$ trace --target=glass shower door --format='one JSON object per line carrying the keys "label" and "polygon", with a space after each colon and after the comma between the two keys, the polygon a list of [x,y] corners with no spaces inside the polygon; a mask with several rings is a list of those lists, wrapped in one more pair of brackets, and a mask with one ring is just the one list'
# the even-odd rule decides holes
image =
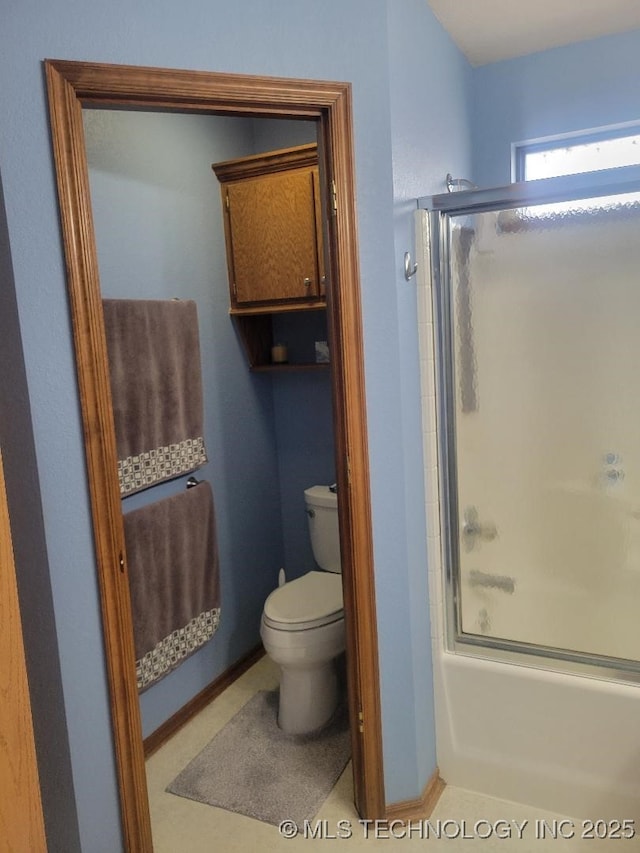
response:
{"label": "glass shower door", "polygon": [[457,639],[523,651],[542,648],[556,656],[640,660],[638,609],[640,600],[640,205],[637,194],[476,212],[469,205],[463,213],[441,214],[445,340],[444,346],[446,417],[449,439],[449,545]]}

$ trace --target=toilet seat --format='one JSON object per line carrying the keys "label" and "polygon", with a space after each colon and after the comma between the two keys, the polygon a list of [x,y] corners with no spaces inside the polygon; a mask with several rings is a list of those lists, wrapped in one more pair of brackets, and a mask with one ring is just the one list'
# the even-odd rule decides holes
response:
{"label": "toilet seat", "polygon": [[317,571],[309,571],[306,575],[286,583],[272,592],[265,601],[263,616],[264,624],[274,629],[282,631],[303,631],[330,624],[344,618],[341,575]]}

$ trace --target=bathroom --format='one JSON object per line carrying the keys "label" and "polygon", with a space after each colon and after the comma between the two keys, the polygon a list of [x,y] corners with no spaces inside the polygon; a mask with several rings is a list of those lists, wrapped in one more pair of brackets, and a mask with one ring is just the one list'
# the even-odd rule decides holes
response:
{"label": "bathroom", "polygon": [[[288,3],[278,24],[256,5],[211,3],[163,11],[116,2],[108,9],[90,3],[79,17],[76,3],[64,2],[12,9],[5,33],[3,101],[12,120],[0,156],[38,462],[37,470],[46,514],[46,540],[57,632],[66,725],[59,742],[68,743],[72,757],[56,776],[75,781],[76,796],[58,784],[58,812],[71,814],[88,849],[119,850],[120,824],[89,507],[73,358],[41,63],[44,56],[177,67],[353,81],[358,223],[362,280],[377,596],[384,604],[378,612],[386,790],[390,802],[416,797],[435,765],[429,637],[421,497],[414,451],[417,428],[412,400],[419,396],[414,374],[415,291],[403,279],[400,262],[410,244],[408,200],[439,189],[448,170],[488,186],[509,182],[510,141],[629,120],[640,114],[637,92],[637,40],[631,34],[561,52],[562,62],[554,65],[552,56],[471,69],[421,3],[348,3],[324,7],[304,2]],[[392,198],[398,202],[398,233],[394,244]],[[318,37],[304,39],[311,26]],[[424,80],[437,80],[438,86],[424,86]],[[411,152],[402,146],[408,132]],[[51,321],[59,332],[52,342]]]}
{"label": "bathroom", "polygon": [[[147,167],[154,193],[156,183],[164,188],[168,185],[183,190],[188,179],[175,174],[176,162],[200,163],[213,159],[227,159],[238,154],[245,154],[307,141],[313,138],[313,125],[295,124],[257,120],[250,122],[242,119],[194,118],[136,113],[132,114],[97,111],[85,111],[85,126],[99,256],[102,269],[107,270],[109,276],[102,278],[103,293],[107,296],[139,296],[160,295],[167,299],[173,292],[173,285],[186,265],[177,248],[193,239],[196,246],[204,243],[199,228],[207,228],[207,217],[203,221],[200,212],[204,204],[217,208],[208,213],[214,220],[219,214],[217,193],[213,193],[213,206],[209,197],[204,201],[199,197],[192,212],[176,204],[172,197],[169,205],[170,215],[160,219],[160,225],[147,219],[145,227],[151,236],[145,241],[134,228],[134,223],[146,220],[141,212],[151,208],[156,212],[159,208],[157,201],[144,197],[139,201],[143,206],[136,211],[136,204],[129,193],[124,194],[121,187],[122,171],[126,171],[126,181],[139,179]],[[249,376],[249,396],[254,396],[254,389],[265,388],[267,379],[271,398],[267,405],[259,401],[255,412],[248,419],[252,427],[258,429],[258,436],[270,431],[265,425],[270,417],[275,425],[275,434],[270,446],[276,448],[275,454],[266,450],[270,443],[248,433],[240,437],[238,446],[251,446],[261,448],[267,459],[267,465],[275,464],[277,470],[264,470],[265,462],[258,459],[242,462],[248,466],[237,471],[233,467],[232,457],[223,447],[218,451],[227,464],[224,469],[215,473],[215,481],[236,484],[246,508],[246,482],[237,480],[255,469],[271,487],[275,483],[292,482],[289,504],[281,495],[273,499],[282,503],[282,524],[284,543],[279,552],[273,542],[274,521],[264,525],[265,535],[273,538],[259,548],[270,548],[277,557],[276,565],[269,567],[269,578],[277,578],[278,565],[304,567],[296,576],[313,567],[313,561],[309,562],[309,545],[305,524],[300,530],[301,512],[301,494],[310,482],[329,482],[333,480],[333,451],[331,412],[331,390],[328,373],[298,374],[267,377],[253,376],[246,369],[246,358],[228,315],[228,294],[224,264],[219,263],[224,253],[218,243],[218,266],[211,277],[222,284],[221,288],[212,287],[213,296],[204,295],[205,305],[211,299],[214,307],[209,321],[217,327],[213,337],[222,349],[235,346],[239,372],[234,374],[233,361],[226,352],[222,357],[220,351],[208,354],[209,343],[203,344],[203,360],[205,364],[205,387],[216,388],[217,400],[225,400],[224,409],[232,411],[226,431],[219,409],[209,416],[217,426],[222,425],[222,436],[231,432],[237,439],[237,411],[248,412],[255,401],[248,404],[244,398],[236,409],[231,392],[217,389],[227,378],[234,395],[239,391],[244,377]],[[165,708],[157,712],[157,699],[180,703],[180,694],[174,690],[181,667],[155,689],[142,695],[143,726],[146,734],[161,725],[168,716]],[[429,262],[428,235],[422,243],[418,233],[417,247],[420,254],[419,304],[420,322],[431,315],[432,307],[425,304],[425,298],[431,299],[428,282],[425,277]],[[139,275],[134,290],[128,285],[119,290],[117,282],[126,279],[118,265],[124,257],[126,265],[136,268],[136,260],[131,257],[132,251],[151,251],[153,260],[145,255],[139,263],[140,269],[144,269],[146,282]],[[244,606],[251,598],[244,593],[246,587],[233,572],[227,583],[244,591],[235,600],[243,603],[237,607],[239,614],[238,621],[246,626],[247,610]],[[261,586],[261,564],[256,569],[256,579],[251,584],[253,590],[260,590],[255,606],[260,614],[264,599],[274,585]],[[499,597],[491,602],[491,617],[496,623],[502,606],[508,619],[512,615]],[[126,199],[127,217],[113,216],[117,194]],[[519,410],[524,410],[527,395],[532,387],[538,387],[539,381],[536,376],[522,386],[525,397],[519,404]],[[195,281],[201,278],[192,250],[187,253]],[[488,389],[484,385],[481,393],[495,400],[501,380],[493,378],[498,386]],[[520,459],[526,466],[527,458],[516,448],[508,468],[513,472],[516,459]],[[479,618],[487,614],[486,597],[479,592]],[[548,621],[573,633],[572,626],[568,620],[560,622],[557,617]],[[441,615],[434,606],[432,613],[433,622],[444,633]],[[451,780],[457,778],[456,759],[455,758],[445,771]],[[524,791],[517,799],[540,800],[537,792]],[[434,463],[428,445],[426,449],[427,472]],[[309,420],[300,422],[291,413],[301,416],[301,409],[310,415]],[[566,521],[566,507],[561,507],[559,512],[550,514]],[[203,669],[203,687],[207,684],[208,668],[212,663],[207,662]],[[431,582],[435,583],[437,559],[432,560]],[[436,587],[432,591],[432,599],[435,603],[443,597]],[[238,655],[237,647],[230,646],[230,660],[236,660]],[[560,384],[555,396],[561,401],[566,389]],[[559,325],[570,322],[561,312],[556,320]],[[552,351],[547,351],[549,361],[559,360],[560,356]],[[548,802],[557,806],[559,794],[556,790]],[[223,508],[219,515],[224,527],[228,512]],[[193,181],[198,191],[202,191],[202,180],[198,177]],[[473,633],[487,630],[476,623],[471,629]],[[319,326],[315,337],[326,336],[326,330]],[[166,270],[166,278],[158,291],[154,290]],[[268,520],[259,508],[256,513],[263,523]],[[256,554],[255,544],[248,544],[248,553]],[[580,322],[584,328],[591,320],[585,315]],[[481,481],[487,476],[480,471],[473,475]],[[460,425],[461,434],[469,428],[462,419]],[[303,468],[309,463],[314,473],[308,475]],[[448,719],[455,719],[455,711],[447,709]],[[592,339],[598,327],[597,318],[591,335],[585,336]],[[441,747],[443,757],[446,762],[447,748],[443,743]],[[118,150],[117,139],[122,140],[126,148]],[[148,728],[148,718],[154,719],[155,713],[157,722]],[[208,153],[203,158],[199,145],[206,147]],[[103,240],[105,233],[112,242],[110,252],[108,243]],[[139,152],[139,163],[134,167],[135,151]],[[185,682],[191,692],[196,681]],[[208,645],[215,647],[221,638],[219,633],[215,641]],[[436,710],[443,694],[436,694]],[[519,590],[524,589],[521,575],[518,579]],[[485,336],[477,342],[478,346],[490,339]],[[523,530],[516,538],[519,542],[527,532]],[[465,759],[465,774],[472,764]],[[495,793],[504,795],[504,789],[498,786]],[[158,151],[157,139],[162,139],[162,150]],[[188,299],[191,291],[178,291]],[[210,380],[206,378],[209,368],[214,372]],[[436,486],[431,482],[426,487],[433,492]],[[559,460],[550,459],[549,464],[552,468]],[[223,232],[218,218],[217,226],[218,234]],[[607,463],[601,458],[603,475]],[[165,152],[174,144],[173,155]],[[195,167],[194,172],[199,176],[203,170]],[[211,257],[206,257],[205,263],[214,263]],[[548,532],[550,523],[548,518],[544,523]],[[435,647],[435,658],[439,658],[439,648]],[[571,801],[567,801],[567,812],[571,811]],[[112,251],[115,245],[120,247],[119,253]],[[433,353],[423,357],[423,361],[433,357]],[[188,141],[190,136],[195,136],[196,143]],[[135,507],[136,499],[126,501]],[[507,447],[503,445],[503,453],[506,459]],[[488,253],[491,248],[484,246],[482,250]],[[122,169],[122,162],[127,162],[127,169]],[[424,229],[424,219],[417,219]],[[491,329],[491,319],[484,322]],[[243,564],[247,556],[242,556],[239,561]],[[259,486],[260,495],[267,493]],[[559,641],[550,644],[556,646],[563,644]],[[465,442],[461,439],[461,455]],[[527,266],[531,261],[519,261]],[[298,460],[307,460],[301,466]],[[229,331],[233,336],[229,344]],[[130,249],[126,240],[132,241]],[[159,266],[154,270],[154,260]],[[211,287],[205,276],[206,286]],[[547,388],[547,400],[551,389]],[[496,349],[489,347],[489,353]],[[562,609],[562,601],[557,605]],[[206,658],[204,652],[199,657]],[[468,441],[475,442],[472,436]]]}
{"label": "bathroom", "polygon": [[[315,569],[303,494],[311,485],[335,483],[332,393],[329,364],[306,370],[251,372],[242,340],[229,313],[229,289],[220,185],[210,166],[234,158],[315,142],[316,123],[143,112],[84,110],[83,114],[102,294],[107,299],[193,299],[197,305],[204,405],[204,442],[209,460],[195,471],[196,478],[210,481],[214,496],[221,593],[220,624],[211,641],[140,694],[143,737],[153,734],[196,695],[233,668],[253,659],[261,646],[259,630],[265,598],[277,587],[281,568],[289,581]],[[312,360],[316,341],[327,341],[325,312],[318,311],[280,319],[276,335],[287,344],[291,355]],[[123,498],[124,514],[184,489],[188,475]]]}

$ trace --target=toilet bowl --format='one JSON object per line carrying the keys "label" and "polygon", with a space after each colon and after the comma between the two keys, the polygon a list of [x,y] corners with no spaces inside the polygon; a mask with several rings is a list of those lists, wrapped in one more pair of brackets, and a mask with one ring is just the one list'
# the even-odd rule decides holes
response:
{"label": "toilet bowl", "polygon": [[279,587],[270,594],[265,603],[261,621],[260,633],[266,652],[280,668],[280,685],[278,725],[287,734],[308,734],[321,728],[331,719],[339,700],[336,658],[345,650],[345,636],[336,494],[327,486],[315,486],[304,491],[314,556],[324,571],[314,570]]}

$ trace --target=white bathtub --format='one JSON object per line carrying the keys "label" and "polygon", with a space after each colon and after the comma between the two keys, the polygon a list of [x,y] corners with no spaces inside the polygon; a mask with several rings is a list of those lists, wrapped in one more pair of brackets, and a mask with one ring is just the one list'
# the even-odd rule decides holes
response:
{"label": "white bathtub", "polygon": [[442,777],[448,783],[512,801],[525,803],[577,818],[602,819],[634,819],[640,829],[640,689],[634,686],[447,653],[437,641],[434,668],[438,766]]}

